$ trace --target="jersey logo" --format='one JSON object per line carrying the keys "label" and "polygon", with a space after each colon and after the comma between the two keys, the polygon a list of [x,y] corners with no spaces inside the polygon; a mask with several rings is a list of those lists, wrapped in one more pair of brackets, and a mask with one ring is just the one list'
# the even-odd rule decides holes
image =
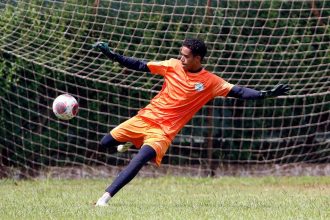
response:
{"label": "jersey logo", "polygon": [[199,91],[199,92],[204,90],[204,85],[201,83],[196,83],[195,86],[195,90],[198,91]]}

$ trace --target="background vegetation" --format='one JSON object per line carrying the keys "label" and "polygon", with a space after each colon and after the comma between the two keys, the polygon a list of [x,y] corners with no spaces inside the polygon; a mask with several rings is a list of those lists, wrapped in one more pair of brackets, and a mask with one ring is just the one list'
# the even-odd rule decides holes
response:
{"label": "background vegetation", "polygon": [[[329,68],[330,58],[329,45],[330,39],[329,16],[330,1],[209,1],[208,5],[199,1],[151,1],[147,0],[122,3],[118,1],[92,1],[88,0],[50,1],[31,0],[27,1],[0,1],[0,108],[0,154],[0,164],[8,166],[38,167],[46,165],[99,164],[120,164],[124,161],[105,156],[104,152],[96,153],[101,135],[117,124],[132,116],[154,96],[163,83],[158,76],[142,77],[107,61],[96,52],[91,50],[91,45],[101,39],[109,39],[110,44],[117,52],[147,60],[161,60],[176,56],[181,45],[181,40],[187,37],[201,37],[209,44],[209,54],[207,68],[233,83],[264,90],[280,82],[289,83],[293,89],[293,97],[252,102],[229,99],[217,99],[211,102],[184,128],[179,137],[184,140],[186,135],[205,138],[204,142],[197,142],[194,138],[183,141],[174,141],[169,154],[189,155],[193,158],[166,157],[163,163],[178,164],[202,164],[201,159],[220,162],[247,163],[273,162],[284,163],[305,161],[312,162],[329,162],[329,142],[318,143],[319,138],[326,139],[329,126]],[[64,91],[79,97],[80,108],[79,117],[67,123],[54,121],[50,108],[53,98]],[[196,147],[191,149],[184,145]]]}

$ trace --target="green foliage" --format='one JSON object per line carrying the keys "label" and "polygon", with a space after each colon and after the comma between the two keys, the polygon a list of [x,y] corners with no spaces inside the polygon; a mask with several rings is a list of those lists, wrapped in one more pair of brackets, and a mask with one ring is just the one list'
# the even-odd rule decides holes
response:
{"label": "green foliage", "polygon": [[[109,160],[103,155],[93,155],[90,149],[97,149],[100,133],[106,133],[110,128],[135,114],[140,107],[145,105],[161,86],[157,77],[138,77],[128,71],[120,76],[126,79],[119,79],[116,74],[122,71],[121,67],[95,59],[96,55],[89,46],[99,39],[110,41],[112,47],[128,56],[134,56],[148,60],[162,60],[178,55],[182,39],[189,37],[203,38],[209,45],[209,64],[208,69],[235,83],[263,80],[269,80],[269,86],[280,82],[290,82],[295,88],[298,95],[303,95],[308,88],[312,92],[323,92],[329,87],[309,88],[308,82],[316,82],[325,79],[324,73],[328,73],[330,60],[329,43],[330,39],[329,18],[329,11],[324,10],[320,11],[324,25],[319,25],[320,20],[312,16],[310,4],[306,1],[211,1],[210,7],[206,6],[206,1],[181,0],[177,1],[156,1],[152,0],[136,1],[101,1],[98,10],[93,7],[94,1],[85,0],[52,1],[33,0],[25,1],[0,1],[0,108],[0,136],[5,138],[0,141],[0,153],[6,153],[9,159],[7,165],[37,166],[48,165],[62,165],[71,162],[85,163],[84,158],[92,157],[94,163],[118,163],[118,161]],[[309,103],[328,102],[329,94],[324,99],[313,97],[245,102],[238,100],[214,100],[213,106],[222,106],[226,109],[217,109],[214,114],[223,114],[222,119],[211,121],[214,126],[212,141],[214,147],[211,158],[226,161],[252,161],[256,162],[280,158],[288,153],[281,149],[293,145],[289,135],[311,136],[317,129],[324,131],[325,127],[307,126],[309,122],[318,120],[322,124],[326,119],[326,115],[318,117],[320,112],[325,112],[322,105],[314,106]],[[75,119],[67,123],[55,120],[50,109],[53,97],[65,92],[78,96],[80,105],[79,119]],[[199,128],[202,123],[206,128],[208,123],[197,117],[181,133],[207,137],[208,132]],[[199,157],[207,158],[208,151],[195,149],[193,159],[174,159],[170,162],[176,164],[200,163]],[[186,154],[191,150],[172,147],[170,152]],[[263,141],[272,138],[288,139],[288,141],[279,143]],[[308,160],[307,156],[292,158],[286,162],[294,162]],[[128,87],[115,86],[124,80],[134,82]],[[238,139],[254,139],[239,142],[225,139],[229,136]],[[107,72],[110,76],[93,75],[94,71]],[[261,147],[265,154],[255,154],[253,149]],[[274,127],[280,128],[274,132],[260,129]],[[295,150],[302,155],[309,149],[303,148]],[[329,3],[325,1],[324,6],[316,3],[318,7],[330,8]],[[291,109],[290,102],[303,107]],[[283,121],[283,116],[291,116],[293,119]],[[306,72],[305,79],[300,76],[300,72]],[[200,147],[205,147],[205,142],[196,144]],[[290,129],[295,126],[301,126],[300,130]],[[261,109],[260,106],[269,106],[269,109]],[[22,137],[19,141],[15,139],[16,135]],[[206,107],[197,114],[205,113]],[[263,119],[258,121],[258,115],[262,115]],[[284,110],[275,106],[285,106]],[[103,122],[102,127],[95,122]],[[273,154],[275,148],[280,150]],[[15,149],[11,148],[14,142]]]}

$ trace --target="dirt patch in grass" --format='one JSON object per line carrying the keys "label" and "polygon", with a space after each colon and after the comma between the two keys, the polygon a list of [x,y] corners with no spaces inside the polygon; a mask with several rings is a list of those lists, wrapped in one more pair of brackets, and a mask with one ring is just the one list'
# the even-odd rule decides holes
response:
{"label": "dirt patch in grass", "polygon": [[[330,164],[312,164],[301,163],[297,164],[286,164],[278,165],[274,164],[268,165],[242,165],[224,164],[211,169],[207,167],[197,166],[193,166],[185,167],[181,166],[165,165],[158,167],[150,164],[145,166],[138,174],[141,177],[155,177],[167,175],[182,176],[198,176],[202,177],[209,176],[215,177],[228,176],[330,176]],[[104,178],[115,177],[126,166],[84,166],[62,167],[48,167],[37,169],[25,168],[5,167],[1,166],[0,169],[0,178],[11,178],[15,179],[36,178],[54,178],[67,179],[90,178]]]}

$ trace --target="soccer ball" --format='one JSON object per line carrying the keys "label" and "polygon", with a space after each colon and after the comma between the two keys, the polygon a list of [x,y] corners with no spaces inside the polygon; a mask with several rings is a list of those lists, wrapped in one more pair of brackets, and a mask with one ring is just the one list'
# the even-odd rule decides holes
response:
{"label": "soccer ball", "polygon": [[54,100],[52,107],[54,113],[58,118],[63,120],[67,120],[71,119],[77,115],[79,106],[77,100],[72,96],[68,94],[63,94],[59,96]]}

